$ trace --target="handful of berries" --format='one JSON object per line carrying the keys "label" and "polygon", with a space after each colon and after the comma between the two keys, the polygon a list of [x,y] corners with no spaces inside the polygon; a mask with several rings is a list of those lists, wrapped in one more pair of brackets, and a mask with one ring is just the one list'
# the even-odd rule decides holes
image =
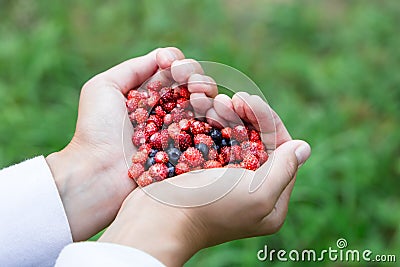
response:
{"label": "handful of berries", "polygon": [[132,157],[132,164],[128,171],[129,177],[135,180],[139,186],[146,186],[154,182],[159,181],[194,170],[225,167],[255,170],[269,158],[265,147],[261,140],[259,132],[242,125],[237,125],[233,127],[218,128],[212,127],[202,118],[196,118],[190,102],[190,93],[186,86],[168,87],[163,87],[161,81],[152,81],[147,84],[146,88],[134,89],[128,93],[126,104],[130,120],[134,128],[132,142],[138,149],[137,153]]}

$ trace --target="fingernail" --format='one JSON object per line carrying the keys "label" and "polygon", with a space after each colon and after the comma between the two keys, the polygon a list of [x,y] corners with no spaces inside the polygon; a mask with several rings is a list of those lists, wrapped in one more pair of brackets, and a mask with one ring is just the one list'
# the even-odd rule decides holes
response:
{"label": "fingernail", "polygon": [[309,158],[311,151],[310,146],[307,144],[302,144],[302,145],[298,147],[295,151],[295,153],[298,163],[298,167],[299,167]]}
{"label": "fingernail", "polygon": [[175,54],[170,51],[169,49],[165,49],[165,54],[166,58],[170,61],[174,61],[176,58]]}

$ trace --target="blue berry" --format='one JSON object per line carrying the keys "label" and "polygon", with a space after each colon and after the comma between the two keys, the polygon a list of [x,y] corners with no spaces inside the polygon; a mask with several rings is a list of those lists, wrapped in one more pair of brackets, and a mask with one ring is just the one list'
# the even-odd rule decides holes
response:
{"label": "blue berry", "polygon": [[196,148],[202,153],[204,158],[206,159],[208,157],[209,149],[207,145],[203,143],[198,143],[200,144],[196,144],[195,147]]}
{"label": "blue berry", "polygon": [[220,144],[222,139],[222,135],[220,131],[218,129],[214,128],[210,131],[210,135],[211,137],[215,143]]}
{"label": "blue berry", "polygon": [[175,176],[175,167],[173,166],[169,167],[168,168],[168,178]]}
{"label": "blue berry", "polygon": [[240,142],[234,139],[231,139],[230,142],[230,146],[239,145],[240,145]]}
{"label": "blue berry", "polygon": [[230,146],[230,144],[226,139],[222,139],[221,142],[221,147]]}
{"label": "blue berry", "polygon": [[155,164],[155,160],[154,157],[149,157],[146,161],[145,166],[145,170],[148,170],[151,166]]}
{"label": "blue berry", "polygon": [[149,152],[149,157],[154,157],[158,151],[157,149],[152,149],[150,153]]}
{"label": "blue berry", "polygon": [[167,152],[170,162],[175,165],[177,164],[180,157],[182,153],[180,150],[174,147],[169,149],[168,148]]}

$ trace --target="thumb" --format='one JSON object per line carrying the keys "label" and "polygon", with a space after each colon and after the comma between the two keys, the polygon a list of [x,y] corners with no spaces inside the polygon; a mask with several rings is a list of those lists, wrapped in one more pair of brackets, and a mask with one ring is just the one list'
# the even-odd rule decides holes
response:
{"label": "thumb", "polygon": [[309,144],[304,141],[298,140],[292,140],[284,143],[277,148],[270,157],[267,162],[262,165],[256,172],[250,185],[249,191],[253,192],[261,188],[262,195],[268,194],[268,199],[277,200],[282,193],[294,177],[299,166],[300,166],[310,157],[311,151]]}

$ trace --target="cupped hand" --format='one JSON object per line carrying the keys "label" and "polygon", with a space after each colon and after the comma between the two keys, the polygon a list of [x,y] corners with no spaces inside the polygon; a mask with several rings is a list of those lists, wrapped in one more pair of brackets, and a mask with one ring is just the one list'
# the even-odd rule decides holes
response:
{"label": "cupped hand", "polygon": [[[164,48],[155,50],[146,55],[128,60],[90,79],[83,87],[81,91],[78,116],[76,130],[72,140],[62,151],[51,154],[46,159],[52,172],[64,206],[74,241],[85,240],[107,226],[115,217],[123,201],[136,186],[135,182],[127,177],[127,166],[126,157],[131,157],[135,150],[130,138],[133,130],[128,118],[125,102],[128,91],[138,87],[156,73],[161,73],[159,78],[170,79],[167,75],[168,71],[161,71],[172,66],[181,66],[171,73],[176,78],[187,80],[194,74],[198,74],[203,78],[201,66],[194,60],[186,59],[180,50],[176,48]],[[208,92],[208,96],[213,96],[217,92]]]}
{"label": "cupped hand", "polygon": [[226,96],[217,95],[208,110],[204,110],[209,120],[224,125],[233,125],[238,122],[237,117],[261,132],[262,140],[270,153],[269,159],[256,172],[239,168],[224,168],[204,170],[183,174],[143,188],[134,190],[124,203],[116,219],[101,238],[101,242],[111,242],[131,246],[150,253],[168,266],[180,266],[199,250],[203,248],[236,239],[271,234],[279,230],[285,219],[288,208],[289,200],[293,187],[297,170],[310,156],[310,147],[306,142],[292,139],[278,115],[259,97],[242,92],[234,95],[232,99]]}

